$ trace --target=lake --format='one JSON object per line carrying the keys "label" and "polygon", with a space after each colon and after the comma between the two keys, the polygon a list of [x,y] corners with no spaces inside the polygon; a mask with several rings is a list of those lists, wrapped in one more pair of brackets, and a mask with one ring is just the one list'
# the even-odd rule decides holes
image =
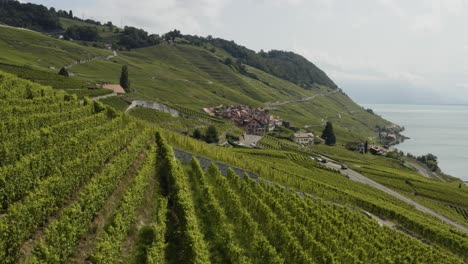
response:
{"label": "lake", "polygon": [[362,104],[365,108],[369,108],[373,109],[375,113],[392,122],[405,127],[405,131],[401,133],[411,138],[403,143],[394,147],[416,155],[420,155],[431,153],[437,156],[439,161],[439,166],[443,172],[468,181],[468,106],[448,105],[417,105],[395,104]]}

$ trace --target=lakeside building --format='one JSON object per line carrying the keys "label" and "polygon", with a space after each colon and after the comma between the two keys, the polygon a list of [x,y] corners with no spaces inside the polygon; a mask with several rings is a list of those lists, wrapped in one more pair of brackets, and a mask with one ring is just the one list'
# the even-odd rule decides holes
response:
{"label": "lakeside building", "polygon": [[371,154],[376,155],[385,155],[388,151],[388,149],[384,147],[376,145],[369,145],[369,152],[370,150]]}

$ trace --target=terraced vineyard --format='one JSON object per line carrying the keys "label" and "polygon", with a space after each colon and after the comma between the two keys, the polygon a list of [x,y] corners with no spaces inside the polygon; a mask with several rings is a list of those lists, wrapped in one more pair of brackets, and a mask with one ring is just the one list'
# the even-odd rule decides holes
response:
{"label": "terraced vineyard", "polygon": [[[240,137],[245,132],[233,124],[229,122],[223,122],[217,118],[216,121],[218,122],[210,122],[210,120],[200,118],[199,120],[190,119],[178,117],[172,117],[170,114],[147,108],[137,107],[128,112],[129,114],[138,118],[149,122],[157,125],[166,129],[185,134],[192,135],[195,129],[198,129],[204,133],[209,126],[215,126],[220,137],[224,133],[236,137]],[[192,118],[195,116],[191,116]]]}
{"label": "terraced vineyard", "polygon": [[[423,225],[427,234],[435,234],[441,237],[429,245],[394,229],[380,225],[355,205],[360,203],[367,208],[382,205],[376,198],[380,193],[352,182],[342,189],[336,187],[346,179],[311,163],[292,152],[281,153],[258,150],[241,150],[237,152],[208,145],[169,131],[154,127],[104,105],[87,99],[82,101],[61,91],[38,85],[0,72],[0,98],[2,118],[0,122],[0,188],[1,207],[0,228],[0,263],[364,263],[462,263],[466,257],[467,235],[453,230],[449,236],[441,223],[437,230],[428,228],[418,216],[408,216],[407,223]],[[195,157],[190,165],[182,165],[174,155],[173,146],[254,171],[262,177],[258,181],[236,174],[231,169],[224,177],[213,163],[206,171]],[[292,164],[266,164],[284,156],[312,166],[299,167]],[[401,213],[403,206],[382,195],[394,212]],[[319,174],[318,178],[301,176],[305,172]]]}

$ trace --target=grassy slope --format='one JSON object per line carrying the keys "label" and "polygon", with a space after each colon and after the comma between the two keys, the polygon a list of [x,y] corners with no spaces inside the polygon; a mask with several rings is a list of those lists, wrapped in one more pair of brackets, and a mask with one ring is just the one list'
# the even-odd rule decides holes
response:
{"label": "grassy slope", "polygon": [[[221,58],[211,52],[192,46],[180,45],[161,45],[128,52],[120,52],[119,56],[110,61],[96,61],[74,67],[74,71],[82,78],[114,82],[118,82],[121,64],[128,64],[132,86],[140,97],[176,104],[198,111],[204,107],[222,104],[247,104],[255,106],[261,106],[266,102],[292,100],[310,96],[328,91],[328,88],[320,87],[307,91],[293,84],[275,77],[249,66],[248,70],[260,77],[256,80],[239,74],[228,66],[224,65]],[[389,124],[384,120],[368,113],[343,94],[338,93],[327,97],[320,97],[308,102],[281,106],[274,112],[298,126],[310,125],[320,131],[327,120],[335,122],[339,143],[359,139],[366,139],[375,135],[373,126]],[[341,113],[341,120],[337,117]]]}
{"label": "grassy slope", "polygon": [[5,63],[19,65],[26,65],[30,67],[36,67],[48,70],[50,66],[58,69],[76,60],[90,58],[96,56],[101,56],[110,55],[111,51],[82,46],[71,42],[59,40],[33,31],[16,29],[2,26],[0,29],[0,62]]}
{"label": "grassy slope", "polygon": [[106,42],[111,43],[117,38],[117,33],[116,35],[115,30],[119,28],[115,26],[110,27],[106,26],[91,25],[88,23],[81,21],[71,19],[67,18],[59,18],[60,23],[64,29],[66,29],[72,26],[89,26],[96,27],[98,31],[99,35],[102,39],[102,40]]}
{"label": "grassy slope", "polygon": [[165,129],[171,130],[177,132],[192,135],[194,130],[196,129],[200,130],[204,135],[208,127],[212,125],[216,128],[219,136],[221,136],[225,133],[237,137],[241,136],[244,131],[228,122],[224,123],[212,123],[204,121],[196,120],[184,119],[186,118],[173,117],[169,114],[151,109],[139,107],[137,107],[130,110],[129,114],[138,118],[146,121],[150,123],[155,124]]}
{"label": "grassy slope", "polygon": [[[222,104],[246,104],[261,107],[265,102],[280,101],[303,98],[328,90],[318,87],[308,91],[298,86],[251,67],[246,68],[258,76],[259,80],[253,79],[240,74],[222,62],[228,55],[220,49],[213,53],[204,49],[188,45],[179,44],[177,45],[161,45],[125,52],[120,52],[118,57],[108,60],[100,60],[73,66],[70,71],[76,73],[78,77],[86,81],[100,81],[118,83],[121,64],[128,64],[129,68],[131,84],[136,91],[132,96],[175,104],[197,111],[204,107]],[[274,112],[298,126],[310,125],[320,132],[325,121],[334,120],[339,142],[367,138],[374,134],[372,128],[387,122],[369,114],[342,94],[336,94],[329,97],[321,97],[305,103],[281,106]],[[34,68],[50,71],[49,67],[59,68],[75,60],[88,58],[100,55],[109,55],[111,51],[78,45],[72,42],[58,40],[34,32],[3,27],[0,36],[0,62],[19,65],[27,65]],[[67,27],[74,24],[86,25],[86,23],[64,19],[60,21]],[[338,113],[342,115],[341,119],[336,118]]]}

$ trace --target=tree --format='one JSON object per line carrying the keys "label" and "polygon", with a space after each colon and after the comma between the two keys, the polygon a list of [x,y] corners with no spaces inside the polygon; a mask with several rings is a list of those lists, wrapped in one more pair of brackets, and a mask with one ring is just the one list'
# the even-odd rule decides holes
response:
{"label": "tree", "polygon": [[75,40],[92,41],[97,41],[100,39],[98,31],[96,27],[88,26],[71,26],[66,30],[64,34],[64,38],[68,40],[71,39]]}
{"label": "tree", "polygon": [[193,132],[193,137],[196,139],[200,139],[202,138],[202,134],[199,129],[195,129]]}
{"label": "tree", "polygon": [[224,64],[229,66],[232,65],[232,59],[228,57],[228,59],[227,57],[224,61]]}
{"label": "tree", "polygon": [[175,42],[175,39],[178,37],[182,37],[182,35],[180,31],[180,30],[175,29],[172,31],[170,31],[163,35],[163,38],[168,42]]}
{"label": "tree", "polygon": [[216,128],[212,125],[210,126],[209,126],[206,132],[205,139],[206,142],[209,143],[215,143],[219,141],[218,134]]}
{"label": "tree", "polygon": [[66,77],[69,77],[69,73],[67,69],[64,67],[62,67],[59,72],[58,74]]}
{"label": "tree", "polygon": [[69,18],[73,19],[73,14],[72,10],[69,10],[69,15],[68,13],[69,17]]}
{"label": "tree", "polygon": [[[150,34],[142,29],[138,29],[133,27],[126,26],[123,31],[119,34],[118,43],[119,45],[124,47],[129,50],[129,49],[145,47],[160,44],[160,39],[159,35],[155,34]],[[117,30],[118,30],[116,27],[116,33],[118,33]]]}
{"label": "tree", "polygon": [[28,28],[33,30],[47,32],[61,30],[62,28],[60,25],[57,12],[55,10],[51,10],[44,6],[30,3],[22,3],[18,1],[4,0],[0,0],[0,23],[16,27]]}
{"label": "tree", "polygon": [[421,162],[425,164],[427,167],[433,171],[437,171],[438,169],[438,157],[430,153],[429,154],[421,156],[418,156],[416,159]]}
{"label": "tree", "polygon": [[120,84],[125,91],[128,92],[129,92],[130,88],[130,84],[128,76],[128,69],[127,65],[123,65],[122,67],[120,79]]}
{"label": "tree", "polygon": [[335,145],[336,143],[336,136],[335,136],[332,123],[329,120],[326,124],[325,129],[324,129],[321,137],[325,140],[325,144],[330,145]]}
{"label": "tree", "polygon": [[364,151],[367,155],[369,149],[368,148],[368,141],[366,140],[364,144]]}
{"label": "tree", "polygon": [[30,86],[28,86],[26,87],[26,91],[25,95],[26,99],[32,99],[34,98],[34,94]]}

